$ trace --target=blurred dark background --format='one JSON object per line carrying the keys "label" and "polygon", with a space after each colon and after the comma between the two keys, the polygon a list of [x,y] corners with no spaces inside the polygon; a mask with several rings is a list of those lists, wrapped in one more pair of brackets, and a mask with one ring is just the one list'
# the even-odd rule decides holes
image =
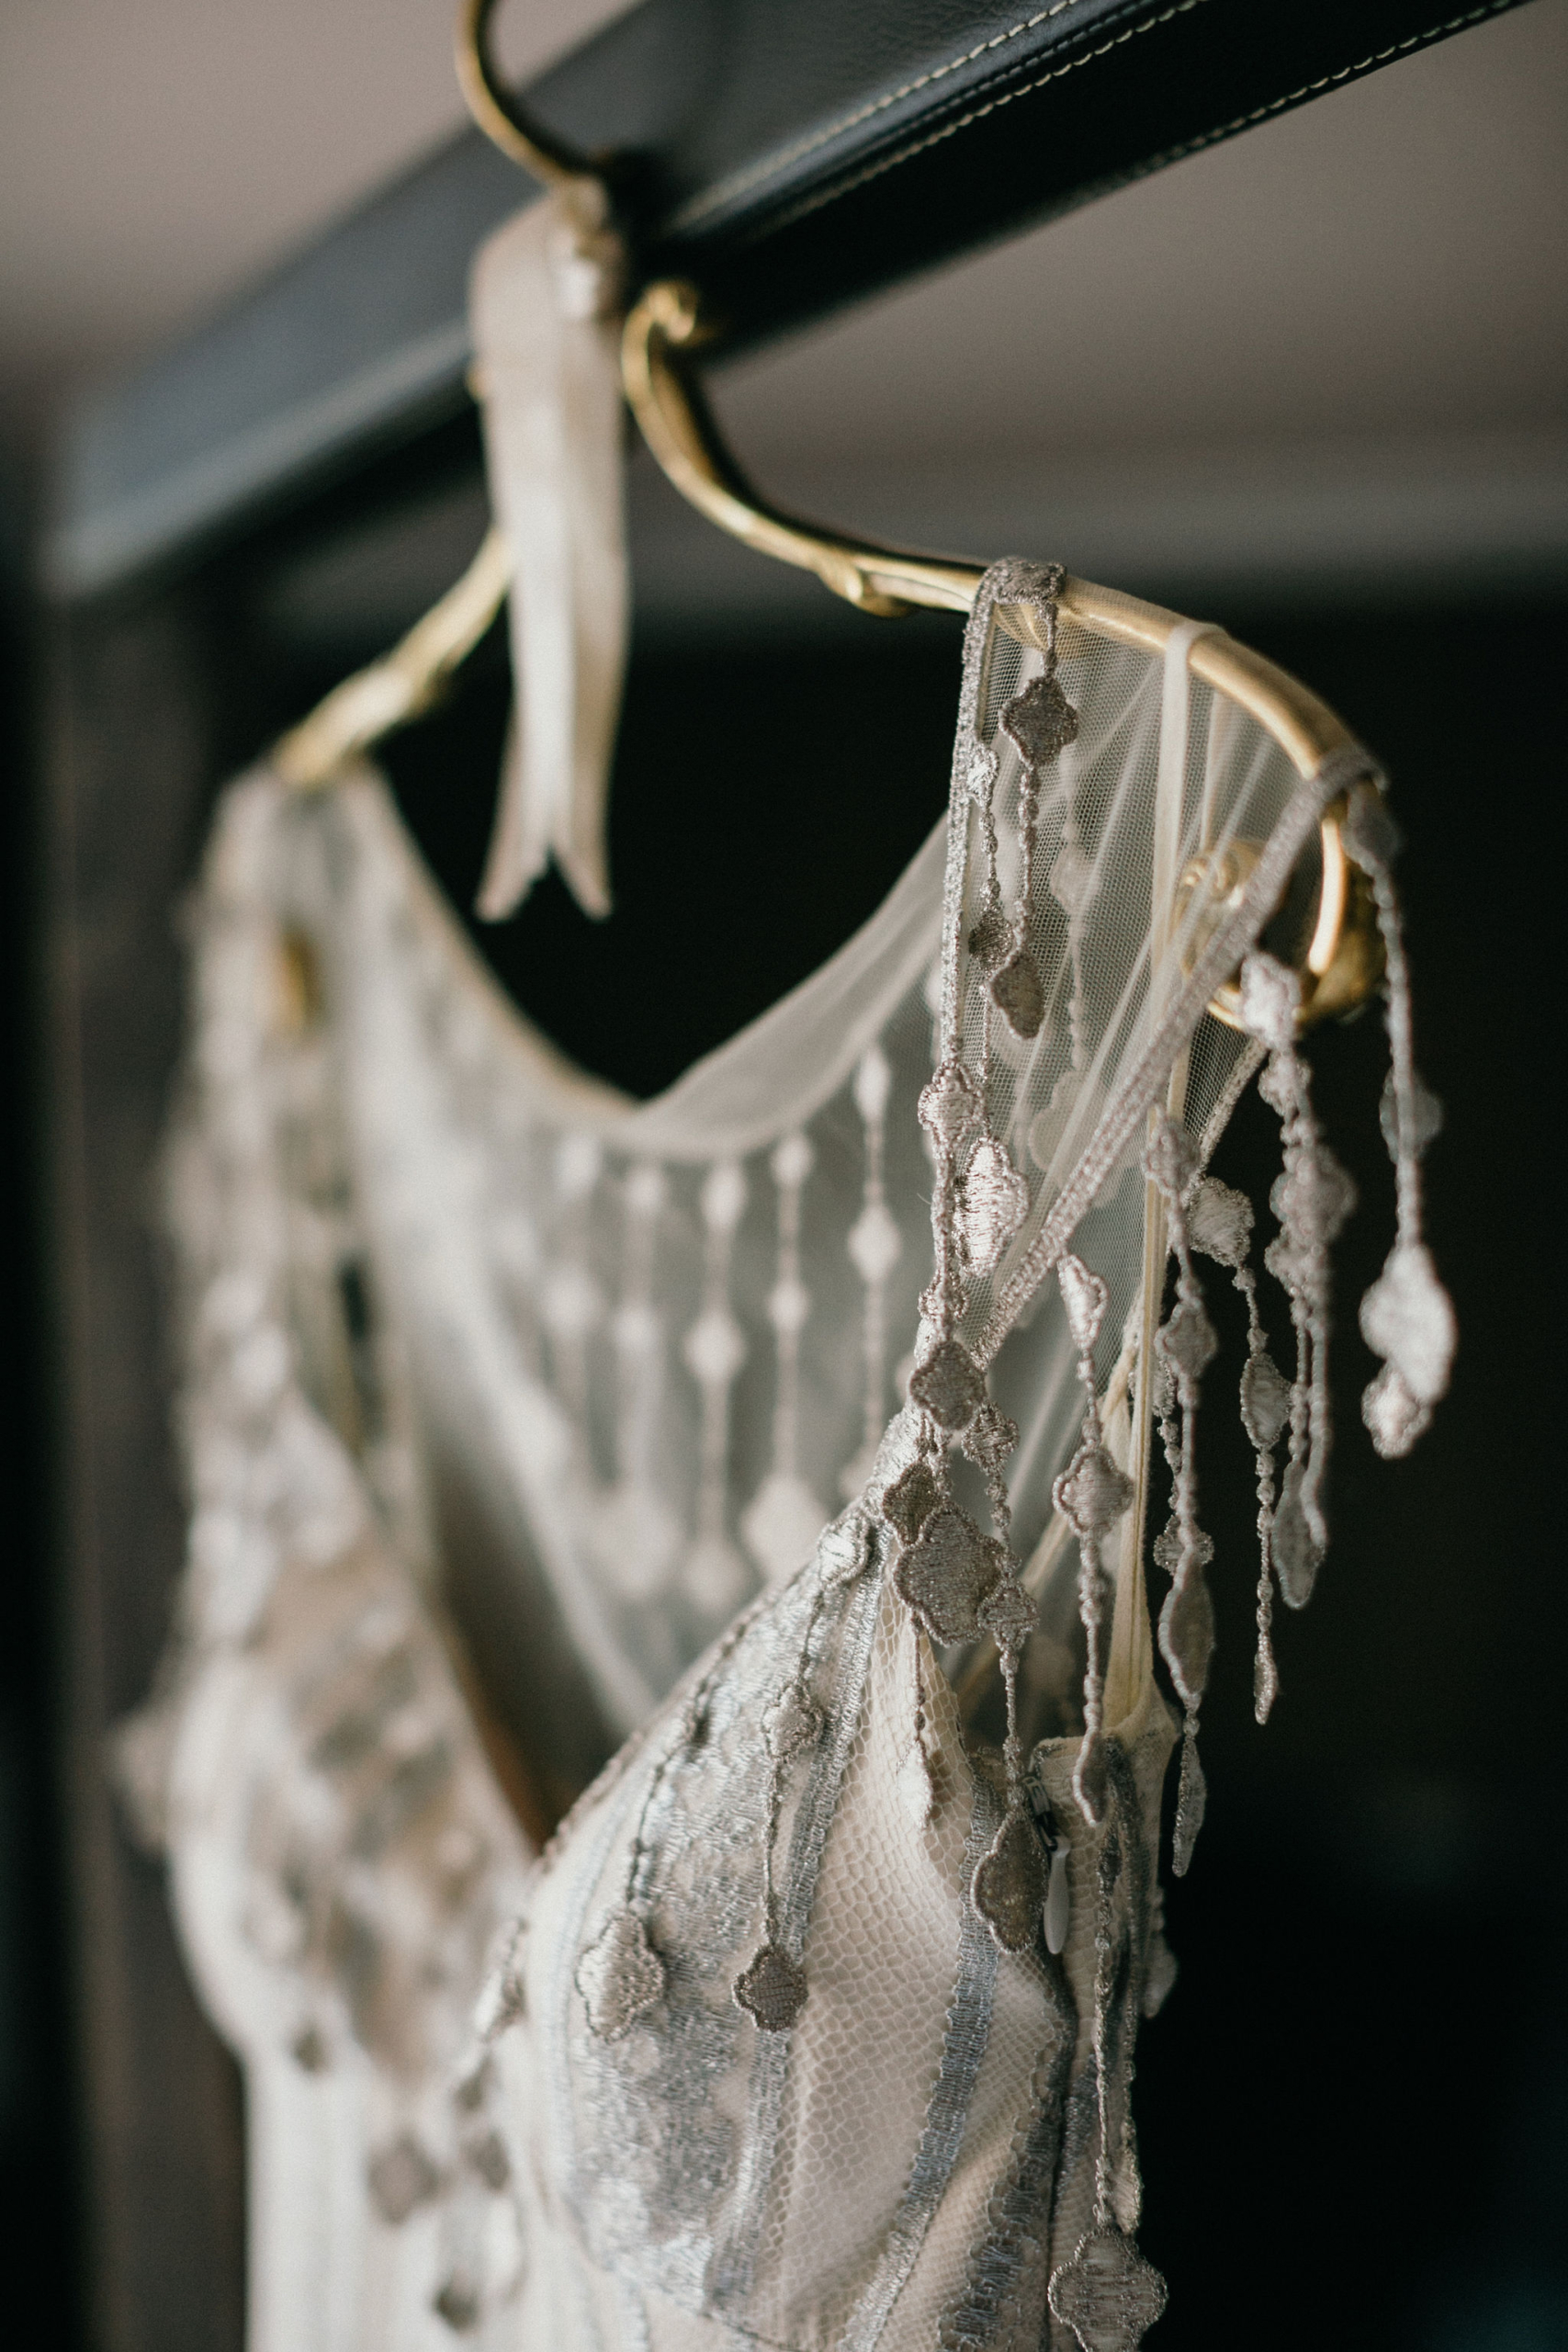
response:
{"label": "blurred dark background", "polygon": [[[1368,1368],[1353,1310],[1388,1245],[1393,1193],[1375,1124],[1384,1045],[1373,1016],[1314,1042],[1320,1102],[1363,1203],[1341,1246],[1334,1547],[1309,1612],[1279,1626],[1283,1693],[1266,1733],[1250,1715],[1250,1463],[1229,1414],[1206,1416],[1201,1468],[1217,1540],[1222,1649],[1204,1717],[1210,1812],[1191,1875],[1168,1896],[1181,1981],[1139,2057],[1148,2250],[1173,2290],[1155,2346],[1522,2352],[1568,2346],[1563,1569],[1549,1422],[1559,1349],[1556,976],[1568,538],[1564,203],[1568,5],[1534,4],[1090,208],[723,372],[715,391],[739,446],[779,493],[847,523],[987,556],[1014,548],[1218,620],[1308,680],[1385,760],[1398,801],[1422,1062],[1449,1114],[1428,1162],[1430,1236],[1461,1318],[1454,1392],[1410,1463],[1376,1464],[1356,1409]],[[65,605],[50,583],[51,457],[89,378],[130,360],[453,125],[444,4],[283,10],[262,43],[254,11],[78,4],[6,18],[0,47],[1,193],[12,198],[1,499],[5,1016],[0,1486],[13,1538],[0,1599],[0,2228],[55,2343],[184,2352],[239,2343],[238,2081],[183,1988],[157,1867],[128,1849],[102,1791],[101,1727],[142,1694],[164,1634],[181,1514],[166,1444],[146,1178],[181,1017],[174,910],[220,780],[417,615],[461,567],[483,526],[476,431],[464,416],[152,577]],[[874,905],[942,807],[956,678],[955,626],[866,621],[705,532],[638,458],[631,473],[638,627],[615,795],[615,918],[597,930],[547,881],[514,923],[479,935],[510,988],[570,1052],[636,1091],[653,1091],[820,961]],[[507,683],[493,639],[448,707],[388,750],[394,786],[439,876],[466,907],[482,852]],[[1244,1103],[1216,1166],[1261,1199],[1276,1148],[1267,1114]],[[552,7],[524,30],[547,51],[608,11]],[[251,75],[243,124],[221,116],[221,90]]]}

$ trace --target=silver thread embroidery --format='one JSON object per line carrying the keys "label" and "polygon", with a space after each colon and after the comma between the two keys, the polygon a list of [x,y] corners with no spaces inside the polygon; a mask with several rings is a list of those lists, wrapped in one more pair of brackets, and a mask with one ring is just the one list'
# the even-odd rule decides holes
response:
{"label": "silver thread embroidery", "polygon": [[810,1693],[816,1636],[838,1580],[819,1572],[806,1623],[793,1679],[769,1704],[763,1714],[763,1733],[772,1765],[762,1844],[763,1942],[731,1986],[735,2001],[765,2033],[784,2033],[792,2029],[805,2005],[809,1988],[804,1966],[788,1950],[781,1930],[775,1884],[775,1854],[789,1770],[795,1758],[820,1739],[827,1720]]}
{"label": "silver thread embroidery", "polygon": [[671,1738],[648,1778],[631,1844],[622,1900],[581,1954],[572,1980],[584,2003],[590,2030],[603,2041],[617,2041],[661,2001],[665,1988],[664,1963],[649,1938],[646,1918],[654,1861],[649,1836],[650,1821],[669,1779],[682,1759],[702,1747],[707,1736],[709,1699],[720,1673],[750,1626],[754,1609],[735,1621],[716,1647],[707,1669],[689,1695]]}
{"label": "silver thread embroidery", "polygon": [[1247,1026],[1269,1049],[1258,1091],[1281,1119],[1284,1167],[1269,1198],[1281,1229],[1265,1251],[1265,1262],[1288,1293],[1296,1343],[1296,1365],[1289,1414],[1288,1461],[1272,1526],[1272,1554],[1282,1598],[1296,1609],[1308,1600],[1328,1541],[1323,1491],[1329,1440],[1327,1367],[1330,1273],[1329,1248],[1355,1205],[1355,1186],[1323,1140],[1312,1105],[1308,1070],[1296,1045],[1302,987],[1296,973],[1262,951],[1253,951],[1242,967],[1242,1015]]}
{"label": "silver thread embroidery", "polygon": [[1110,2096],[1111,2060],[1109,2028],[1119,1940],[1114,1931],[1114,1902],[1123,1862],[1121,1824],[1109,1818],[1098,1860],[1093,2030],[1097,2144],[1093,2223],[1067,2262],[1057,2267],[1049,2283],[1048,2299],[1052,2314],[1075,2333],[1084,2352],[1135,2352],[1145,2334],[1163,2313],[1167,2299],[1166,2282],[1119,2223],[1113,2210]]}
{"label": "silver thread embroidery", "polygon": [[[1018,1432],[990,1402],[985,1376],[956,1329],[967,1304],[964,1268],[984,1273],[995,1265],[1027,1211],[1027,1190],[987,1118],[991,1006],[998,1008],[1021,1038],[1039,1034],[1045,998],[1030,944],[1042,768],[1077,734],[1077,718],[1055,679],[1058,568],[997,567],[971,618],[951,799],[938,1066],[918,1105],[936,1173],[932,1204],[934,1275],[920,1301],[929,1337],[909,1380],[909,1398],[920,1416],[919,1459],[887,1488],[882,1510],[901,1544],[894,1587],[933,1641],[949,1644],[989,1632],[1000,1654],[1007,1714],[1005,1817],[972,1877],[972,1901],[1001,1947],[1018,1951],[1038,1940],[1046,1886],[1046,1860],[1024,1789],[1022,1745],[1017,1720],[1017,1671],[1036,1616],[1008,1549],[1011,1513],[1001,1468]],[[1033,606],[1045,652],[1044,673],[1005,704],[999,723],[1020,752],[1020,902],[999,966],[1001,917],[994,798],[998,763],[976,736],[981,671],[995,601],[1003,594]],[[990,981],[982,1000],[978,1082],[963,1066],[960,949],[971,805],[979,808],[984,865],[981,918],[968,937],[972,956]],[[949,1452],[955,1440],[982,1472],[996,1532],[989,1536],[951,1499]]]}
{"label": "silver thread embroidery", "polygon": [[583,1998],[590,2028],[597,2037],[609,2042],[619,2039],[663,1997],[664,1966],[649,1942],[644,1920],[627,1905],[615,1910],[580,1958],[574,1982]]}
{"label": "silver thread embroidery", "polygon": [[[1003,707],[999,726],[1017,749],[1021,761],[1018,816],[1021,865],[1019,902],[1010,936],[1011,952],[990,978],[990,998],[1018,1036],[1028,1041],[1038,1035],[1046,1014],[1045,990],[1031,944],[1042,773],[1077,735],[1077,714],[1065,695],[1056,675],[1058,611],[1056,603],[1064,575],[1059,565],[1047,568],[1036,604],[1044,616],[1044,669]],[[987,820],[987,913],[995,888],[994,827],[989,820],[989,789],[984,805]]]}
{"label": "silver thread embroidery", "polygon": [[1084,1694],[1085,1730],[1074,1777],[1075,1795],[1088,1821],[1099,1823],[1103,1810],[1103,1695],[1111,1581],[1103,1559],[1103,1540],[1134,1502],[1135,1488],[1105,1446],[1100,1415],[1094,1350],[1109,1300],[1104,1282],[1070,1251],[1057,1262],[1058,1282],[1077,1357],[1077,1374],[1086,1400],[1080,1444],[1053,1487],[1054,1504],[1072,1527],[1078,1542],[1080,1609],[1088,1650]]}
{"label": "silver thread embroidery", "polygon": [[1211,1177],[1201,1177],[1186,1202],[1190,1245],[1230,1270],[1234,1286],[1244,1298],[1247,1315],[1247,1357],[1240,1385],[1240,1417],[1255,1453],[1259,1569],[1256,1608],[1257,1639],[1254,1677],[1254,1707],[1258,1724],[1266,1723],[1278,1692],[1279,1679],[1272,1642],[1273,1578],[1271,1544],[1275,1493],[1275,1450],[1289,1416],[1291,1388],[1271,1358],[1258,1301],[1258,1281],[1248,1255],[1255,1216],[1246,1195]]}
{"label": "silver thread embroidery", "polygon": [[1159,1621],[1160,1646],[1184,1709],[1183,1747],[1173,1841],[1173,1870],[1184,1875],[1205,1808],[1205,1785],[1197,1750],[1200,1709],[1213,1646],[1215,1618],[1203,1574],[1213,1546],[1198,1523],[1195,1441],[1201,1379],[1216,1351],[1217,1342],[1193,1269],[1184,1196],[1197,1171],[1197,1152],[1184,1127],[1161,1114],[1145,1157],[1145,1170],[1165,1201],[1172,1251],[1178,1266],[1175,1305],[1154,1342],[1166,1391],[1157,1396],[1162,1435],[1173,1478],[1172,1519],[1155,1553],[1172,1578]]}

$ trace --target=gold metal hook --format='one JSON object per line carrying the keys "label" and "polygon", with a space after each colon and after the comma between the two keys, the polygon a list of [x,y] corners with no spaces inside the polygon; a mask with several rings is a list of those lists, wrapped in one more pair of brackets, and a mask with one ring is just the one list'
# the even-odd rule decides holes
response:
{"label": "gold metal hook", "polygon": [[589,159],[579,154],[564,141],[528,119],[498,77],[490,46],[490,28],[500,0],[459,0],[455,33],[455,65],[460,88],[473,120],[500,150],[542,183],[567,189],[581,188],[585,182],[602,189],[603,176]]}

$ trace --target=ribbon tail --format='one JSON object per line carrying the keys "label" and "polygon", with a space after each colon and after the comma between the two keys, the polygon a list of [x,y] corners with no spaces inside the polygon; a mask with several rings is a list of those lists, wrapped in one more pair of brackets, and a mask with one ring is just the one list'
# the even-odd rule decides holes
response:
{"label": "ribbon tail", "polygon": [[517,910],[549,860],[548,825],[541,821],[536,797],[529,792],[515,706],[508,719],[495,813],[483,871],[475,902],[475,911],[483,922],[504,921]]}
{"label": "ribbon tail", "polygon": [[624,503],[618,338],[614,320],[594,315],[581,303],[584,230],[558,200],[547,198],[496,232],[475,260],[471,304],[483,395],[486,458],[493,506],[513,550],[510,638],[517,698],[516,731],[504,758],[495,823],[477,905],[481,917],[496,921],[513,912],[552,856],[585,912],[598,918],[610,912],[606,824],[609,786],[626,658],[629,597]]}

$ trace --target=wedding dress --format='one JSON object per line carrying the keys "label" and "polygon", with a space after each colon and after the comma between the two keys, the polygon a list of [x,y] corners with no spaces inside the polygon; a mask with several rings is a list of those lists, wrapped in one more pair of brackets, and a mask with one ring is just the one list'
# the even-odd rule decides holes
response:
{"label": "wedding dress", "polygon": [[[450,2343],[608,2352],[1135,2345],[1164,2297],[1134,2242],[1140,2196],[1128,2091],[1135,2029],[1168,1986],[1157,1864],[1165,1767],[1183,1741],[1175,1862],[1184,1869],[1203,1806],[1195,1731],[1212,1641],[1194,1446],[1200,1380],[1213,1351],[1198,1261],[1245,1290],[1251,1329],[1241,1401],[1260,1468],[1260,1710],[1272,1690],[1271,1597],[1304,1600],[1322,1550],[1325,1250],[1350,1199],[1312,1115],[1292,972],[1258,941],[1334,811],[1376,895],[1391,964],[1393,1074],[1384,1124],[1401,1171],[1401,1237],[1362,1321],[1386,1363],[1366,1408],[1382,1451],[1406,1446],[1446,1382],[1452,1323],[1419,1238],[1416,1159],[1434,1117],[1412,1069],[1387,818],[1357,749],[1303,776],[1253,718],[1190,676],[1189,626],[1161,660],[1057,622],[1055,573],[1006,564],[987,573],[968,634],[950,813],[865,927],[814,977],[655,1101],[638,1105],[570,1066],[497,990],[432,884],[368,766],[309,797],[261,769],[228,792],[193,908],[193,1034],[168,1158],[193,1521],[177,1635],[156,1697],[124,1741],[124,1776],[170,1856],[176,1915],[203,2001],[246,2068],[254,2352]],[[1251,1206],[1203,1171],[1237,1093],[1258,1069],[1285,1134],[1271,1314],[1248,1261]],[[1157,1679],[1143,1568],[1151,1430],[1172,1469]],[[1205,1010],[1239,968],[1235,1026]]]}

